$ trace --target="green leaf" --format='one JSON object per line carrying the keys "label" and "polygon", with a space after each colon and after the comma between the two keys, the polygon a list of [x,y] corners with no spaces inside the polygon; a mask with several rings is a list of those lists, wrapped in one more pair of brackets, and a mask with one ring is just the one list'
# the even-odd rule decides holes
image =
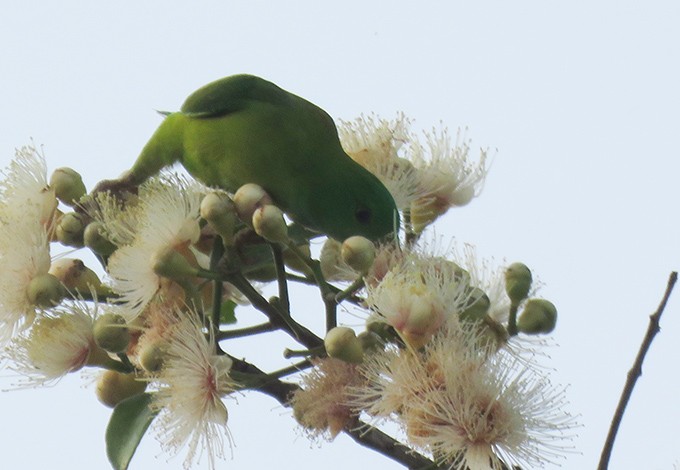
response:
{"label": "green leaf", "polygon": [[106,439],[107,455],[112,465],[115,470],[126,470],[143,436],[157,413],[149,407],[152,397],[150,393],[143,393],[129,398],[119,403],[114,409],[106,431]]}
{"label": "green leaf", "polygon": [[237,305],[233,300],[229,300],[222,303],[220,311],[220,324],[233,324],[237,322],[235,311]]}

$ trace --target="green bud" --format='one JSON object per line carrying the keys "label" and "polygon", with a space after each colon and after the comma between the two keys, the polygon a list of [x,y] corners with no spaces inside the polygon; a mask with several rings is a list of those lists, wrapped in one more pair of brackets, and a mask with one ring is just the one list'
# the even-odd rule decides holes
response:
{"label": "green bud", "polygon": [[513,304],[517,305],[529,295],[532,283],[532,276],[531,272],[527,266],[521,263],[513,263],[505,270],[505,282],[506,292]]}
{"label": "green bud", "polygon": [[53,261],[50,267],[49,273],[54,275],[60,281],[64,287],[70,291],[88,294],[93,290],[98,293],[102,291],[102,285],[100,280],[96,273],[90,269],[79,259],[61,258]]}
{"label": "green bud", "polygon": [[108,407],[113,408],[119,403],[124,400],[145,391],[147,385],[146,381],[137,379],[136,375],[131,373],[125,374],[111,370],[107,370],[98,378],[95,391],[97,397],[101,403]]}
{"label": "green bud", "polygon": [[65,245],[79,248],[84,246],[83,236],[86,225],[85,216],[79,213],[73,212],[63,214],[58,223],[56,229],[56,237],[59,242]]}
{"label": "green bud", "polygon": [[189,263],[189,261],[172,247],[165,247],[156,252],[152,258],[151,262],[153,271],[159,276],[175,280],[180,280],[197,275],[197,269]]}
{"label": "green bud", "polygon": [[553,331],[556,325],[557,313],[556,307],[550,301],[543,299],[538,299],[534,298],[527,301],[522,312],[519,317],[517,323],[518,330],[524,333],[531,334],[545,334]]}
{"label": "green bud", "polygon": [[346,264],[359,273],[366,273],[371,267],[375,258],[375,246],[373,242],[362,236],[353,236],[343,241],[341,248],[341,258]]}
{"label": "green bud", "polygon": [[398,336],[394,328],[390,325],[382,321],[369,321],[366,325],[366,330],[377,335],[384,342],[391,342],[395,340]]}
{"label": "green bud", "polygon": [[247,224],[251,224],[254,213],[259,208],[265,205],[270,205],[274,203],[271,198],[263,188],[256,184],[248,183],[239,188],[234,195],[233,201],[238,215],[241,220]]}
{"label": "green bud", "polygon": [[167,352],[168,346],[166,341],[159,339],[145,345],[138,354],[138,360],[143,369],[150,373],[154,373],[160,371],[164,363]]}
{"label": "green bud", "polygon": [[467,306],[459,313],[459,318],[464,321],[475,321],[483,319],[487,313],[490,307],[490,300],[487,294],[479,288],[472,288],[469,298],[470,299]]}
{"label": "green bud", "polygon": [[224,193],[212,192],[206,195],[203,199],[200,206],[200,214],[202,218],[206,220],[215,231],[227,243],[231,242],[238,222],[238,218],[234,202]]}
{"label": "green bud", "polygon": [[59,280],[52,274],[47,273],[34,277],[29,283],[26,293],[31,304],[41,308],[50,308],[59,304],[65,295],[64,288]]}
{"label": "green bud", "polygon": [[256,233],[268,241],[276,243],[286,243],[288,240],[288,235],[287,226],[284,219],[282,211],[276,206],[268,204],[257,209],[254,213],[252,219],[252,224]]}
{"label": "green bud", "polygon": [[382,350],[384,347],[384,342],[380,336],[375,333],[368,331],[364,331],[357,336],[364,352],[370,352]]}
{"label": "green bud", "polygon": [[107,256],[113,253],[117,248],[106,236],[103,224],[95,221],[88,224],[85,228],[83,235],[83,241],[85,246],[86,246],[96,253],[103,256]]}
{"label": "green bud", "polygon": [[86,194],[86,189],[80,174],[71,168],[63,167],[55,170],[51,176],[49,185],[54,191],[57,198],[66,205],[73,206]]}
{"label": "green bud", "polygon": [[356,336],[355,332],[351,328],[345,327],[335,327],[328,331],[324,340],[324,345],[329,356],[351,363],[357,364],[363,362],[363,349],[360,341]]}
{"label": "green bud", "polygon": [[130,341],[130,335],[126,321],[122,316],[111,313],[99,316],[96,320],[93,327],[93,333],[95,342],[98,346],[106,351],[113,353],[123,353],[127,348]]}

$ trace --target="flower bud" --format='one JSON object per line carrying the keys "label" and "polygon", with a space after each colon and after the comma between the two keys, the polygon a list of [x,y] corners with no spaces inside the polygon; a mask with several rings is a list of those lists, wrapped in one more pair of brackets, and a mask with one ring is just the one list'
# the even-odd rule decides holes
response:
{"label": "flower bud", "polygon": [[[296,253],[291,250],[287,248],[283,250],[283,257],[285,265],[291,269],[302,273],[307,275],[312,276],[313,274],[311,270],[308,266]],[[307,242],[301,245],[297,245],[297,247],[303,255],[307,256],[308,258],[311,257],[311,252],[309,242]]]}
{"label": "flower bud", "polygon": [[101,403],[108,407],[113,408],[122,401],[133,396],[144,392],[147,385],[146,381],[137,379],[136,375],[132,373],[125,374],[111,370],[106,370],[98,378],[95,391],[97,397]]}
{"label": "flower bud", "polygon": [[426,297],[414,295],[410,298],[407,306],[408,314],[404,319],[402,324],[395,328],[402,339],[411,347],[416,350],[425,345],[439,328],[442,324],[444,319],[443,312],[429,301]]}
{"label": "flower bud", "polygon": [[351,328],[345,327],[335,327],[328,331],[324,340],[324,345],[329,356],[336,358],[349,363],[357,364],[363,362],[363,351],[361,341],[356,337],[355,333]]}
{"label": "flower bud", "polygon": [[382,350],[384,346],[384,342],[380,336],[370,331],[364,331],[357,336],[364,352],[370,352]]}
{"label": "flower bud", "polygon": [[54,191],[57,198],[66,205],[73,206],[86,194],[86,189],[80,174],[71,168],[64,167],[54,170],[50,179],[49,185]]}
{"label": "flower bud", "polygon": [[127,348],[130,341],[130,335],[126,321],[123,317],[117,314],[108,313],[98,317],[95,322],[93,328],[93,333],[95,342],[98,346],[106,351],[113,353],[123,353]]}
{"label": "flower bud", "polygon": [[527,266],[518,262],[510,265],[505,272],[505,284],[506,292],[512,303],[516,305],[518,304],[527,297],[530,291],[532,282],[532,276],[531,272]]}
{"label": "flower bud", "polygon": [[159,276],[175,280],[179,280],[197,275],[197,269],[181,254],[172,247],[165,247],[160,249],[152,256],[151,261],[152,268],[155,274]]}
{"label": "flower bud", "polygon": [[31,304],[41,308],[50,308],[59,304],[65,295],[64,289],[60,281],[52,274],[47,273],[34,277],[29,283],[26,293]]}
{"label": "flower bud", "polygon": [[373,242],[362,236],[353,236],[343,241],[341,248],[341,257],[344,262],[353,269],[360,273],[366,273],[371,267],[375,258],[375,246]]}
{"label": "flower bud", "polygon": [[322,247],[319,259],[321,270],[326,280],[331,281],[350,281],[356,279],[357,275],[341,260],[341,252],[342,244],[331,238],[327,238]]}
{"label": "flower bud", "polygon": [[394,328],[389,324],[382,321],[373,321],[369,320],[366,325],[366,329],[367,331],[376,335],[380,338],[382,342],[391,342],[395,340],[398,336]]}
{"label": "flower bud", "polygon": [[464,321],[474,321],[483,319],[490,307],[490,300],[487,294],[479,288],[473,288],[469,296],[469,300],[468,304],[459,314],[459,318]]}
{"label": "flower bud", "polygon": [[79,259],[61,258],[53,261],[50,267],[49,273],[55,276],[63,285],[67,290],[84,294],[88,294],[93,290],[96,292],[102,292],[102,285],[100,280],[96,273],[90,269]]}
{"label": "flower bud", "polygon": [[247,224],[251,224],[253,215],[257,209],[265,205],[270,205],[274,203],[271,198],[261,186],[255,184],[249,183],[240,187],[235,194],[233,200],[239,218]]}
{"label": "flower bud", "polygon": [[117,248],[105,235],[103,223],[95,221],[87,225],[83,233],[83,241],[85,246],[86,246],[96,253],[103,256],[107,256],[113,253]]}
{"label": "flower bud", "polygon": [[64,245],[76,247],[83,247],[84,245],[83,236],[86,224],[85,217],[81,214],[74,212],[66,213],[60,218],[56,228],[56,236],[58,241]]}
{"label": "flower bud", "polygon": [[146,371],[152,373],[160,371],[164,363],[168,347],[167,341],[158,338],[158,340],[146,343],[138,353],[138,360],[142,368]]}
{"label": "flower bud", "polygon": [[283,214],[279,208],[273,205],[268,204],[257,209],[253,215],[252,222],[253,227],[256,233],[268,241],[278,243],[284,243],[288,241],[288,237],[287,226],[284,219]]}
{"label": "flower bud", "polygon": [[212,192],[206,195],[203,199],[200,206],[200,216],[204,219],[212,226],[216,233],[220,235],[225,242],[229,243],[232,241],[238,219],[234,202],[224,193]]}
{"label": "flower bud", "polygon": [[527,301],[522,312],[519,317],[517,323],[518,330],[524,333],[530,334],[551,333],[556,326],[557,314],[556,306],[547,300],[534,298]]}

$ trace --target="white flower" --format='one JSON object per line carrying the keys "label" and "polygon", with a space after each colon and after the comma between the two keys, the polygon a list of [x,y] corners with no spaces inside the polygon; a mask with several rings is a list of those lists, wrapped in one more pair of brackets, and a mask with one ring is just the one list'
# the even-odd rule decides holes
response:
{"label": "white flower", "polygon": [[231,446],[232,440],[227,426],[228,412],[221,398],[234,391],[235,384],[228,375],[233,361],[224,355],[217,355],[214,340],[211,334],[207,339],[203,331],[200,322],[192,312],[185,312],[182,319],[172,328],[168,340],[167,356],[162,370],[157,379],[161,390],[155,395],[153,406],[162,411],[158,422],[159,438],[164,446],[175,453],[183,446],[188,445],[188,454],[185,460],[186,469],[192,464],[198,453],[198,459],[206,451],[210,468],[215,467],[215,457],[224,458],[224,438]]}
{"label": "white flower", "polygon": [[561,456],[568,448],[564,443],[574,425],[574,420],[564,410],[564,390],[552,387],[547,377],[539,374],[511,356],[503,353],[493,353],[473,332],[456,328],[444,328],[424,349],[422,354],[392,347],[371,357],[361,368],[370,386],[352,388],[353,402],[355,407],[379,418],[390,418],[403,427],[409,443],[415,447],[431,452],[438,462],[452,469],[488,470],[517,465],[523,468],[536,468]]}
{"label": "white flower", "polygon": [[5,225],[0,225],[0,259],[4,265],[0,272],[0,344],[5,342],[16,333],[24,329],[32,323],[36,314],[36,307],[29,297],[28,290],[32,280],[42,275],[46,275],[50,267],[50,258],[49,245],[45,228],[39,224],[38,219],[33,219],[33,226],[28,222]]}
{"label": "white flower", "polygon": [[84,302],[74,302],[69,308],[61,307],[37,319],[28,332],[13,339],[6,349],[6,355],[14,361],[12,368],[28,378],[29,383],[40,385],[56,381],[68,373],[77,371],[87,364],[96,348],[93,337],[93,318],[96,314],[97,306],[92,307]]}
{"label": "white flower", "polygon": [[415,349],[421,348],[444,323],[452,321],[456,323],[458,313],[468,299],[468,278],[466,273],[453,263],[443,258],[421,256],[416,253],[411,253],[384,275],[377,284],[367,286],[367,302],[371,310],[375,312],[394,328],[408,345]]}
{"label": "white flower", "polygon": [[[154,263],[157,256],[174,250],[195,264],[195,259],[188,246],[199,239],[200,231],[198,223],[202,187],[187,182],[177,177],[169,178],[151,180],[141,188],[138,206],[134,208],[137,223],[132,224],[137,232],[132,243],[116,250],[109,260],[108,270],[113,282],[113,290],[119,294],[128,311],[128,321],[138,316],[157,295],[164,285],[163,279],[154,269]],[[123,225],[109,229],[113,233],[118,233],[121,239],[131,238],[121,234],[129,224],[129,219],[125,217]],[[114,223],[112,218],[108,223]]]}
{"label": "white flower", "polygon": [[53,190],[48,186],[47,171],[44,155],[36,149],[32,144],[17,150],[15,156],[8,169],[3,172],[5,178],[0,183],[0,223],[6,224],[27,223],[32,226],[35,220],[48,229],[52,223],[58,202]]}
{"label": "white flower", "polygon": [[401,210],[409,208],[414,200],[420,197],[419,181],[417,173],[412,164],[401,156],[403,146],[409,143],[414,139],[409,130],[410,121],[401,113],[395,120],[389,121],[373,116],[362,116],[351,122],[341,121],[338,130],[342,146],[351,158],[377,176],[394,198],[397,207]]}

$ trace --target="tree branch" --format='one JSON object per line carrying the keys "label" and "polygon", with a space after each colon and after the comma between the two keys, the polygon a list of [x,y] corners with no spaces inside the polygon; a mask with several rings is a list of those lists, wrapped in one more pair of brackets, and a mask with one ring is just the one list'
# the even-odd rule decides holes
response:
{"label": "tree branch", "polygon": [[660,318],[665,308],[678,276],[678,272],[672,272],[669,277],[665,293],[655,313],[651,314],[648,328],[633,365],[628,373],[626,382],[611,424],[602,452],[598,468],[598,470],[607,470],[613,447],[614,442],[625,411],[638,378],[642,375],[642,364],[654,338],[660,330]]}

